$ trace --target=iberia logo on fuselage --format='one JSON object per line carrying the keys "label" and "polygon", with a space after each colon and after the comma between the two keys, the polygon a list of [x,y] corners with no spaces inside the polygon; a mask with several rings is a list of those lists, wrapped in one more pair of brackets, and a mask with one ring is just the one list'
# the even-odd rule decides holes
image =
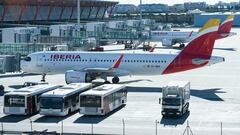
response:
{"label": "iberia logo on fuselage", "polygon": [[75,54],[77,55],[71,54],[51,54],[50,57],[50,59],[81,59],[80,55]]}

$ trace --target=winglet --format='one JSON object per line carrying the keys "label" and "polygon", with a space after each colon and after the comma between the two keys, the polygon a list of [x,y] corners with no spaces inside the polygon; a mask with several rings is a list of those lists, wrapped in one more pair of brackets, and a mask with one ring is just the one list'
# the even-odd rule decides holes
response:
{"label": "winglet", "polygon": [[191,37],[193,32],[192,30],[191,32],[190,32],[188,37]]}
{"label": "winglet", "polygon": [[119,58],[117,60],[113,65],[112,67],[113,69],[117,69],[119,67],[123,57],[123,54],[121,54]]}
{"label": "winglet", "polygon": [[150,48],[149,51],[149,52],[153,52],[154,51],[156,46],[158,45],[156,44]]}

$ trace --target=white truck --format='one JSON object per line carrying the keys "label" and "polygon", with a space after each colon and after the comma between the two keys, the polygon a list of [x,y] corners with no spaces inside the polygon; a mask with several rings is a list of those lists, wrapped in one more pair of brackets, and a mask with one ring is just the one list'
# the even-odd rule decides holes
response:
{"label": "white truck", "polygon": [[[162,88],[162,98],[159,98],[159,104],[162,104],[162,111],[161,112],[163,116],[173,115],[177,116],[181,116],[188,111],[189,107],[190,93],[190,82],[184,81],[172,81]],[[161,102],[162,100],[162,103]]]}

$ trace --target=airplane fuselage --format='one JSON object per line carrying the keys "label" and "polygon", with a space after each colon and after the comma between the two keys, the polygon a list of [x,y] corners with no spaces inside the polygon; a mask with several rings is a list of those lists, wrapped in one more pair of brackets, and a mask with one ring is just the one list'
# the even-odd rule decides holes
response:
{"label": "airplane fuselage", "polygon": [[[89,52],[40,52],[29,55],[32,60],[31,64],[27,63],[29,62],[22,61],[22,69],[29,72],[33,73],[37,73],[44,74],[42,73],[51,74],[65,73],[68,70],[73,70],[80,71],[86,68],[98,67],[105,68],[110,68],[119,57],[121,53]],[[124,53],[124,55],[118,69],[122,74],[143,75],[157,75],[161,74],[174,59],[176,56],[176,54],[166,54],[144,53]]]}
{"label": "airplane fuselage", "polygon": [[[48,51],[50,52],[39,52],[28,55],[31,57],[31,62],[22,61],[21,65],[23,70],[31,73],[44,74],[57,74],[64,73],[68,70],[82,71],[89,68],[97,68],[97,70],[107,69],[113,65],[122,53],[123,57],[119,66],[116,70],[113,75],[119,76],[132,75],[158,75],[177,72],[188,70],[204,66],[208,64],[209,65],[224,61],[224,58],[215,56],[213,56],[209,59],[202,59],[197,57],[193,57],[189,56],[189,58],[185,59],[179,59],[175,60],[178,54],[170,54],[148,53],[137,53],[101,52],[54,52]],[[171,65],[171,70],[167,69]]]}

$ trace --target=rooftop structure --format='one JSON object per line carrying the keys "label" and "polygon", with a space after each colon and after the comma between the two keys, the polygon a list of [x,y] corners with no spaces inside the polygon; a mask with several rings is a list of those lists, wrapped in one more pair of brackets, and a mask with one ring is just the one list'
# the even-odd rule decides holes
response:
{"label": "rooftop structure", "polygon": [[[52,1],[44,0],[0,0],[0,23],[9,22],[24,22],[29,21],[27,22],[42,21],[55,21],[70,20],[77,19],[77,0],[50,0]],[[80,4],[81,8],[81,13],[80,11],[81,19],[87,20],[92,19],[101,19],[105,17],[106,17],[107,10],[112,11],[112,9],[118,2],[109,1],[95,0],[81,0]]]}

